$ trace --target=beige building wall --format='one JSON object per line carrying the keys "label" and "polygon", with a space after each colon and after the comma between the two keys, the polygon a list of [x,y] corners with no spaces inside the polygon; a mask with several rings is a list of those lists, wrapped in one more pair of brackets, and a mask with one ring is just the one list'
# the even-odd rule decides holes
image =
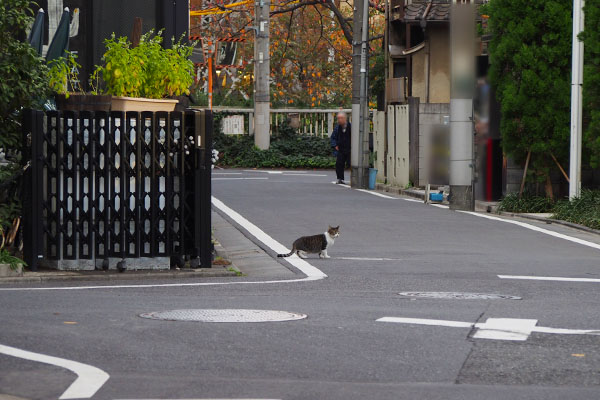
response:
{"label": "beige building wall", "polygon": [[[450,49],[448,26],[445,24],[438,27],[428,26],[427,31],[429,36],[430,56],[429,87],[429,103],[449,103],[450,99]],[[424,49],[412,55],[412,96],[419,97],[421,103],[427,102],[426,89],[426,60],[427,56],[426,49]]]}

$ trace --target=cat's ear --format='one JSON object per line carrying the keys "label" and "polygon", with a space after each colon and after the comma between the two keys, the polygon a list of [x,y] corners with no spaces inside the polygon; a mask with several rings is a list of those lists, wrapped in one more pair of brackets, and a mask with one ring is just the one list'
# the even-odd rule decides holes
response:
{"label": "cat's ear", "polygon": [[328,230],[335,229],[330,225],[328,225]]}
{"label": "cat's ear", "polygon": [[339,226],[340,228],[339,224],[337,227],[334,227],[335,230],[339,230]]}

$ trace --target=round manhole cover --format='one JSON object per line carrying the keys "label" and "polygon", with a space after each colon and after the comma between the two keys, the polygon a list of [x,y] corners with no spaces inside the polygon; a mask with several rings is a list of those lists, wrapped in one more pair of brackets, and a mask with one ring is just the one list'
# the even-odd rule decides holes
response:
{"label": "round manhole cover", "polygon": [[276,322],[298,320],[307,318],[306,314],[295,313],[283,311],[267,310],[235,309],[184,309],[180,310],[174,310],[153,312],[140,314],[140,317],[152,319],[174,321],[211,322],[225,323],[238,322]]}
{"label": "round manhole cover", "polygon": [[478,300],[520,300],[523,298],[516,296],[493,294],[474,293],[454,292],[402,292],[398,295],[409,297],[429,298],[434,299],[455,299]]}

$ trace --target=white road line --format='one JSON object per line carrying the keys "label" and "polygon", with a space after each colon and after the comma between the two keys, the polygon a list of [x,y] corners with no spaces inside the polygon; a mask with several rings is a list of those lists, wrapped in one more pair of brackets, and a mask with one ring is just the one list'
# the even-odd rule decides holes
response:
{"label": "white road line", "polygon": [[348,260],[367,261],[400,261],[404,259],[396,258],[391,258],[371,257],[332,257],[332,259]]}
{"label": "white road line", "polygon": [[212,180],[267,180],[270,178],[264,177],[234,177],[230,178],[212,178]]}
{"label": "white road line", "polygon": [[471,328],[474,324],[472,323],[457,321],[442,320],[430,319],[410,318],[390,317],[384,317],[376,320],[376,322],[389,322],[396,323],[413,324],[422,325],[437,326],[456,327]]}
{"label": "white road line", "polygon": [[[290,252],[286,247],[274,239],[238,213],[213,196],[212,199],[212,204],[233,219],[253,236],[275,252],[279,254]],[[324,273],[304,260],[295,255],[286,258],[287,261],[307,276],[306,280],[313,280],[322,279],[328,277]]]}
{"label": "white road line", "polygon": [[274,171],[268,170],[244,170],[244,172],[262,173],[273,174],[295,174],[293,175],[307,174],[307,171],[282,171],[272,170]]}
{"label": "white road line", "polygon": [[544,327],[536,326],[538,321],[534,319],[496,318],[488,318],[485,323],[472,323],[460,321],[454,321],[430,319],[389,317],[385,317],[375,320],[378,322],[386,322],[421,325],[450,327],[467,328],[475,328],[478,330],[473,334],[473,338],[484,339],[523,341],[527,340],[532,332],[555,334],[584,335],[600,335],[600,330],[593,330],[571,329]]}
{"label": "white road line", "polygon": [[424,204],[424,201],[422,200],[410,198],[401,198],[402,200],[411,202],[415,202],[419,203]]}
{"label": "white road line", "polygon": [[301,176],[299,177],[306,176],[316,176],[321,177],[328,176],[325,174],[312,174],[306,173],[302,174],[294,173],[284,173],[281,175],[286,176]]}
{"label": "white road line", "polygon": [[[326,278],[328,276],[318,269],[296,255],[293,255],[284,259],[305,274],[305,278],[283,280],[228,282],[206,282],[184,283],[160,284],[143,284],[92,286],[45,287],[17,288],[0,288],[0,292],[5,291],[41,291],[64,290],[82,290],[105,289],[123,289],[132,288],[136,289],[145,288],[180,287],[214,286],[227,285],[262,284],[289,283],[303,282],[319,280]],[[260,241],[277,253],[288,253],[290,250],[278,242],[238,213],[213,196],[211,204],[229,216]]]}
{"label": "white road line", "polygon": [[449,206],[441,204],[429,204],[432,206],[444,209],[449,209]]}
{"label": "white road line", "polygon": [[364,189],[355,189],[358,191],[374,195],[380,197],[388,199],[396,199],[398,198],[382,194],[377,192]]}
{"label": "white road line", "polygon": [[0,352],[6,355],[56,366],[70,370],[78,376],[76,380],[72,383],[59,399],[70,399],[91,398],[104,384],[109,379],[109,375],[100,369],[89,365],[78,362],[23,350],[11,346],[0,345]]}
{"label": "white road line", "polygon": [[335,181],[332,181],[331,183],[337,186],[348,188],[351,188],[351,186],[346,184],[339,184]]}
{"label": "white road line", "polygon": [[594,278],[580,278],[558,277],[536,276],[505,275],[496,275],[501,279],[527,280],[553,281],[566,282],[579,282],[596,283],[600,283],[600,279]]}
{"label": "white road line", "polygon": [[458,211],[460,212],[482,218],[499,221],[520,226],[525,228],[562,239],[586,246],[600,250],[600,244],[588,241],[553,231],[543,228],[538,227],[527,223],[519,221],[506,219],[483,214],[467,211]]}

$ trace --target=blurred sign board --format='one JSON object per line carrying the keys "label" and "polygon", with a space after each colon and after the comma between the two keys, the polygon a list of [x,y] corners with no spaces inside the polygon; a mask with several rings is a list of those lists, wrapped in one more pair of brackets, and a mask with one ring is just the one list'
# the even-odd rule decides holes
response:
{"label": "blurred sign board", "polygon": [[222,123],[222,132],[227,135],[244,135],[244,115],[231,115],[223,118]]}

